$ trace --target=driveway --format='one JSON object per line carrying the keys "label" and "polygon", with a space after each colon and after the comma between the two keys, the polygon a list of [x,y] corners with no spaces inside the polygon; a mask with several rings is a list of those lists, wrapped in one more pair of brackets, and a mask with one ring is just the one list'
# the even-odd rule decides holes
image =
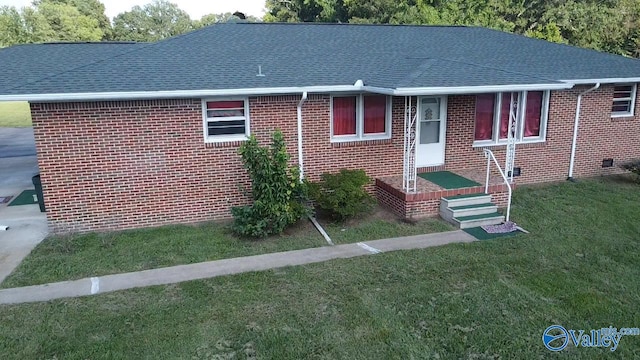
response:
{"label": "driveway", "polygon": [[34,156],[36,155],[35,142],[32,127],[26,128],[0,128],[0,158]]}
{"label": "driveway", "polygon": [[[0,205],[0,226],[9,226],[8,230],[4,231],[0,230],[0,282],[4,280],[48,233],[45,213],[40,213],[38,205],[31,205],[9,206],[5,203]],[[0,128],[0,197],[11,196],[15,199],[23,190],[34,188],[31,180],[32,176],[38,172],[38,168],[32,128]]]}

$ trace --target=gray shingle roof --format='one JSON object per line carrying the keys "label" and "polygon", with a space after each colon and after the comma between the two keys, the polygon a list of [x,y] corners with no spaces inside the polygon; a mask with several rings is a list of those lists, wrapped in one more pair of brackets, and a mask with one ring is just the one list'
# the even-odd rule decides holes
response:
{"label": "gray shingle roof", "polygon": [[120,42],[89,43],[55,43],[18,45],[0,50],[0,92],[5,93],[9,89],[15,88],[90,64],[122,54],[147,45],[143,43]]}
{"label": "gray shingle roof", "polygon": [[[310,24],[226,23],[213,26],[152,44],[134,45],[95,45],[80,49],[70,44],[68,49],[45,45],[21,46],[0,50],[0,73],[11,73],[7,79],[0,79],[0,95],[64,93],[84,93],[267,88],[344,85],[351,85],[361,78],[367,86],[391,88],[458,87],[492,85],[552,84],[562,80],[620,78],[640,78],[640,64],[639,60],[544,41],[478,27]],[[260,64],[265,77],[256,76]]]}

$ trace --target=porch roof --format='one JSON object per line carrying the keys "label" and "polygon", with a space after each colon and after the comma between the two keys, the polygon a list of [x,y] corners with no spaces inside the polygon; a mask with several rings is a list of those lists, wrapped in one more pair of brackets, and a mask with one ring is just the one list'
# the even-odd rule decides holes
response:
{"label": "porch roof", "polygon": [[[381,25],[311,24],[226,23],[213,25],[197,31],[154,43],[133,46],[126,51],[104,51],[93,59],[81,56],[61,58],[64,52],[51,45],[34,45],[22,49],[25,54],[14,56],[15,47],[0,50],[0,71],[12,73],[8,81],[0,81],[0,100],[29,100],[33,101],[132,98],[195,97],[220,95],[277,94],[307,91],[314,92],[376,90],[399,94],[460,91],[465,92],[485,92],[489,89],[534,88],[540,89],[569,88],[575,83],[629,81],[640,81],[640,60],[627,58],[478,27]],[[46,72],[33,71],[46,66],[65,62],[65,67],[52,67]],[[353,85],[362,80],[361,87]]]}

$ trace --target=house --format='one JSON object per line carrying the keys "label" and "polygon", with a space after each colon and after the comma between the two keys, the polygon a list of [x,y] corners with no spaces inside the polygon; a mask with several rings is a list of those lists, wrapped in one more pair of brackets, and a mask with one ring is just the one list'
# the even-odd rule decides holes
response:
{"label": "house", "polygon": [[[640,120],[635,109],[640,71],[639,60],[548,42],[479,27],[304,24],[222,23],[156,43],[120,45],[122,50],[101,50],[101,56],[66,57],[65,66],[36,74],[29,69],[30,57],[12,57],[17,47],[0,50],[1,72],[13,71],[11,83],[0,82],[0,101],[30,101],[48,220],[53,232],[121,229],[230,218],[229,208],[250,201],[242,189],[249,181],[236,150],[250,133],[266,143],[275,128],[283,130],[293,162],[300,165],[304,177],[316,180],[321,173],[360,167],[377,180],[374,190],[380,202],[404,217],[436,215],[443,197],[488,191],[497,205],[506,206],[509,188],[517,185],[615,173],[615,164],[640,155]],[[419,176],[445,170],[476,183],[449,188]],[[47,61],[57,63],[57,45],[28,46]],[[67,47],[116,47],[108,44],[63,44]],[[491,170],[488,184],[485,177],[487,166]]]}

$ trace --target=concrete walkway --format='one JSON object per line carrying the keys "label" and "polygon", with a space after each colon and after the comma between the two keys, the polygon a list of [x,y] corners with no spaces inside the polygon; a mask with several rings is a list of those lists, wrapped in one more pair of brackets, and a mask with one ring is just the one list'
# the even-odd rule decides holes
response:
{"label": "concrete walkway", "polygon": [[84,296],[140,287],[168,284],[227,275],[322,262],[334,259],[349,258],[392,251],[424,248],[452,243],[476,241],[474,237],[462,231],[451,231],[442,233],[430,234],[370,241],[363,243],[338,245],[228,259],[127,273],[40,285],[0,290],[0,304],[9,304],[46,301],[63,298]]}

